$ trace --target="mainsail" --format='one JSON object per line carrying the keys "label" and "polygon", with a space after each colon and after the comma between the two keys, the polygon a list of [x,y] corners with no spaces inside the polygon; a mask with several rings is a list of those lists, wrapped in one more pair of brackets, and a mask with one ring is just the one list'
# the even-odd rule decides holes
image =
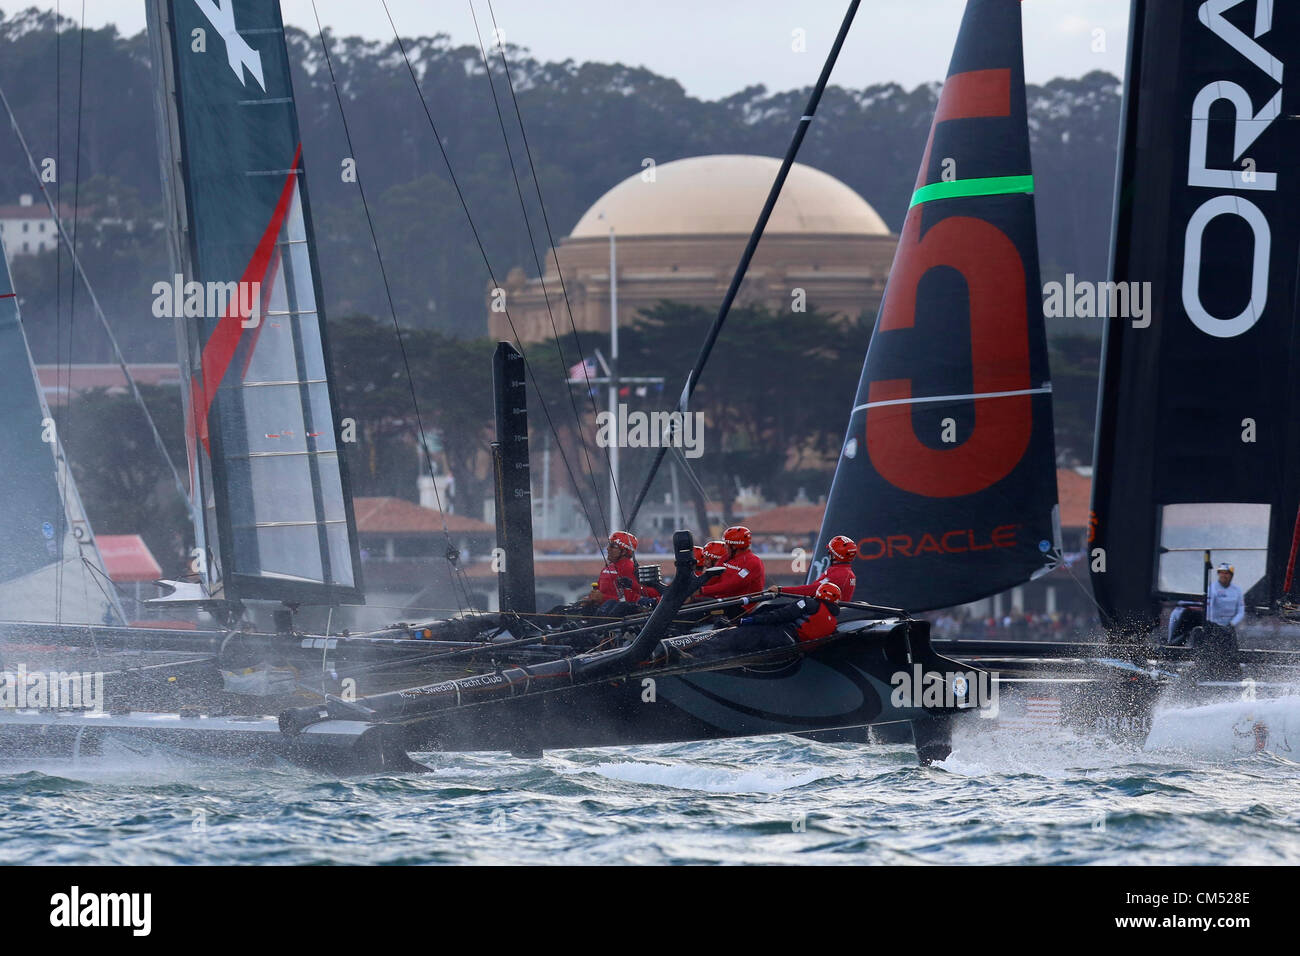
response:
{"label": "mainsail", "polygon": [[5,504],[0,509],[0,620],[92,624],[126,623],[84,512],[57,433],[56,423],[45,401],[28,346],[4,251],[0,244],[0,423],[0,500]]}
{"label": "mainsail", "polygon": [[1300,581],[1294,562],[1300,515],[1300,376],[1296,375],[1300,181],[1295,162],[1300,152],[1300,102],[1285,82],[1300,65],[1300,7],[1263,0],[1211,0],[1201,3],[1138,2],[1134,2],[1113,250],[1113,279],[1131,292],[1133,283],[1149,283],[1150,314],[1142,317],[1112,316],[1106,328],[1093,493],[1093,586],[1112,631],[1143,630],[1155,624],[1160,597],[1203,593],[1206,559],[1231,562],[1250,605],[1296,599]]}
{"label": "mainsail", "polygon": [[173,213],[176,280],[155,290],[173,296],[170,310],[176,322],[183,370],[190,384],[185,397],[192,486],[199,542],[195,565],[212,596],[321,604],[360,600],[359,559],[346,467],[339,453],[329,351],[288,58],[278,3],[259,0],[150,0],[150,30],[157,69],[165,193]]}
{"label": "mainsail", "polygon": [[967,602],[1023,582],[1051,567],[1059,550],[1051,389],[1042,310],[1018,0],[971,0],[966,9],[864,367],[818,541],[818,555],[832,535],[847,534],[859,543],[859,590],[873,600],[918,611]]}

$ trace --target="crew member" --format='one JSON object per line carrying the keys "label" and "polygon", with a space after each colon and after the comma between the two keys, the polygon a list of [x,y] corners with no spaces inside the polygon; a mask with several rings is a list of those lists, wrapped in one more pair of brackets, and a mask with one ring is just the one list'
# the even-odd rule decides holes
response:
{"label": "crew member", "polygon": [[814,595],[819,584],[828,581],[838,586],[844,601],[851,601],[856,585],[856,577],[852,569],[852,563],[858,553],[858,547],[852,539],[843,535],[836,535],[827,544],[827,551],[830,558],[830,563],[826,571],[811,584],[784,587],[775,585],[768,589],[772,595],[786,594],[808,596]]}
{"label": "crew member", "polygon": [[1206,593],[1205,625],[1192,630],[1196,680],[1218,680],[1233,681],[1240,679],[1240,669],[1236,627],[1245,617],[1244,598],[1241,589],[1232,583],[1234,571],[1231,565],[1224,563],[1217,568],[1217,581],[1210,583]]}
{"label": "crew member", "polygon": [[723,541],[728,551],[728,556],[721,566],[725,569],[723,574],[702,585],[698,591],[701,599],[731,598],[761,592],[765,585],[765,571],[761,559],[751,551],[752,534],[748,528],[741,526],[732,526],[725,531]]}
{"label": "crew member", "polygon": [[841,595],[839,587],[830,581],[817,582],[812,596],[804,596],[791,603],[773,607],[762,607],[739,621],[740,625],[793,625],[797,639],[802,642],[817,640],[833,633],[837,625]]}
{"label": "crew member", "polygon": [[634,605],[643,596],[641,586],[637,579],[635,553],[638,543],[636,536],[627,531],[616,531],[609,536],[607,554],[608,560],[598,579],[598,588],[604,600],[599,612],[603,616],[617,613],[623,603]]}
{"label": "crew member", "polygon": [[1226,563],[1221,563],[1217,569],[1217,581],[1210,584],[1206,597],[1206,621],[1222,627],[1234,629],[1244,619],[1245,613],[1244,597],[1240,588],[1232,583],[1234,568]]}
{"label": "crew member", "polygon": [[722,540],[711,540],[702,549],[704,557],[701,566],[704,569],[715,567],[726,561],[730,553],[728,546]]}

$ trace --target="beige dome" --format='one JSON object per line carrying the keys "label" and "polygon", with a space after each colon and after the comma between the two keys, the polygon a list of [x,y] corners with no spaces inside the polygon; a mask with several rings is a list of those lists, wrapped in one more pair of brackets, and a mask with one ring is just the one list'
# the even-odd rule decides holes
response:
{"label": "beige dome", "polygon": [[[607,237],[611,223],[618,236],[705,234],[750,234],[781,164],[777,158],[745,155],[711,155],[677,160],[654,167],[654,182],[646,182],[638,172],[609,190],[583,215],[570,234],[572,238]],[[810,233],[821,234],[890,235],[888,227],[874,209],[851,188],[824,172],[796,162],[791,169],[765,233],[770,234]]]}

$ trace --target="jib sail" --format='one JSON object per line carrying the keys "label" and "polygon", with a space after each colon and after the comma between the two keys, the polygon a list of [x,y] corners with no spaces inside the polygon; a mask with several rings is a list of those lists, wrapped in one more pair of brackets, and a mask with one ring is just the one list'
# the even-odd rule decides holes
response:
{"label": "jib sail", "polygon": [[288,58],[278,3],[253,0],[151,0],[150,27],[158,78],[165,192],[174,214],[177,277],[156,287],[155,312],[170,312],[176,321],[188,387],[186,396],[193,496],[200,539],[195,565],[214,597],[271,599],[317,604],[360,600],[356,537],[345,464],[340,456],[326,331]]}
{"label": "jib sail", "polygon": [[1023,582],[1051,567],[1058,544],[1051,392],[1042,310],[1018,0],[971,0],[966,10],[866,359],[818,542],[819,555],[832,535],[847,534],[859,544],[858,591],[877,602],[921,611],[970,601]]}
{"label": "jib sail", "polygon": [[87,520],[58,437],[56,422],[45,402],[28,347],[4,251],[0,245],[0,464],[0,574],[0,620],[92,624],[120,624],[125,622]]}
{"label": "jib sail", "polygon": [[1250,604],[1259,606],[1294,597],[1300,583],[1293,562],[1300,507],[1300,379],[1296,375],[1300,181],[1295,162],[1299,153],[1300,7],[1263,0],[1211,0],[1201,3],[1138,2],[1134,2],[1113,250],[1113,280],[1130,295],[1144,292],[1151,305],[1147,315],[1112,315],[1106,328],[1093,495],[1092,576],[1095,593],[1113,631],[1143,630],[1155,623],[1160,597],[1203,593],[1206,559],[1231,563]]}

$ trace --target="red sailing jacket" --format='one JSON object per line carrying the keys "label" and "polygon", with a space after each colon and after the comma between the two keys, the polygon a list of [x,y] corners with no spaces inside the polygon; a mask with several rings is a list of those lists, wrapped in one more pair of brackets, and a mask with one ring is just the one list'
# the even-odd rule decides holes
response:
{"label": "red sailing jacket", "polygon": [[642,596],[642,588],[637,581],[636,568],[633,558],[625,557],[618,561],[607,564],[600,574],[598,580],[598,590],[608,600],[620,600],[618,580],[624,578],[631,581],[632,585],[623,589],[622,599],[629,602],[634,602]]}
{"label": "red sailing jacket", "polygon": [[700,588],[699,594],[708,598],[722,598],[735,597],[762,591],[765,586],[765,570],[761,559],[748,548],[735,554],[720,566],[725,569],[722,575]]}
{"label": "red sailing jacket", "polygon": [[741,621],[756,624],[786,625],[793,624],[799,641],[813,641],[827,636],[834,632],[837,625],[838,606],[813,597],[803,597],[795,602],[777,607],[764,607]]}
{"label": "red sailing jacket", "polygon": [[835,584],[840,588],[842,600],[851,602],[856,584],[856,577],[852,570],[851,562],[838,562],[830,565],[826,572],[813,583],[799,586],[781,587],[781,594],[793,594],[811,596],[815,593],[816,586],[825,580]]}

